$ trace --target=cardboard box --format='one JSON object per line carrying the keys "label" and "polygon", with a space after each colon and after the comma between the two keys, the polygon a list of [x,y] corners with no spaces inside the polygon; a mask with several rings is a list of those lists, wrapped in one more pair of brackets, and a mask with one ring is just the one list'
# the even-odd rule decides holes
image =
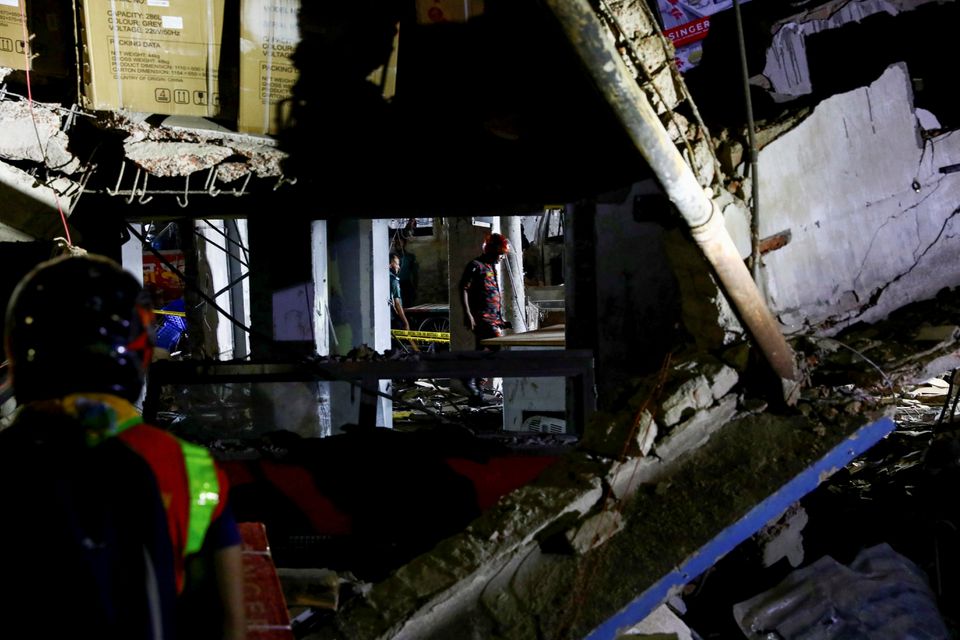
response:
{"label": "cardboard box", "polygon": [[298,71],[290,59],[299,41],[298,15],[300,0],[243,0],[241,7],[240,50],[240,94],[237,130],[245,133],[274,134],[279,131],[288,114],[292,89],[298,78]]}
{"label": "cardboard box", "polygon": [[219,95],[218,81],[220,40],[223,29],[224,0],[80,0],[81,24],[83,105],[94,110],[111,110],[121,108],[142,112],[210,117],[217,114]]}
{"label": "cardboard box", "polygon": [[25,0],[0,0],[0,67],[4,67],[21,70],[26,68],[26,62],[24,54],[24,42],[21,12],[26,16]]}
{"label": "cardboard box", "polygon": [[464,22],[473,17],[481,15],[484,10],[483,0],[417,0],[416,5],[417,24],[432,24],[446,22]]}

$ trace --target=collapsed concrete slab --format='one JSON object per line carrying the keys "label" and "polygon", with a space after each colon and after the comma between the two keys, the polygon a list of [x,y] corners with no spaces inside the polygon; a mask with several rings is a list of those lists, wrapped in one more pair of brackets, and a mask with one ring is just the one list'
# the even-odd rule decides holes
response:
{"label": "collapsed concrete slab", "polygon": [[960,283],[960,208],[960,181],[942,169],[960,162],[960,132],[948,132],[926,140],[922,135],[913,108],[908,72],[904,65],[893,65],[869,86],[824,100],[806,120],[762,149],[759,158],[761,210],[760,237],[790,230],[790,243],[763,256],[763,273],[771,308],[790,332],[813,328],[832,332],[858,321],[876,321],[909,302],[934,296],[940,289]]}
{"label": "collapsed concrete slab", "polygon": [[17,167],[0,161],[0,197],[5,205],[0,208],[0,223],[12,230],[7,233],[11,239],[17,240],[43,238],[48,239],[64,235],[64,223],[60,215],[61,210],[68,217],[82,190],[80,184],[66,177],[57,177],[45,182],[39,181],[36,177]]}
{"label": "collapsed concrete slab", "polygon": [[871,15],[882,13],[892,15],[913,9],[932,0],[835,0],[826,3],[813,10],[782,20],[773,26],[773,40],[766,54],[766,64],[762,74],[751,79],[751,83],[769,89],[772,98],[779,103],[787,101],[812,92],[812,85],[807,57],[806,37],[825,30],[837,28],[851,22],[858,22]]}
{"label": "collapsed concrete slab", "polygon": [[67,134],[61,130],[61,110],[58,105],[52,106],[24,101],[0,100],[0,129],[4,134],[0,139],[0,158],[7,160],[35,162],[44,165],[48,168],[69,175],[80,170],[80,162],[69,150],[69,140]]}
{"label": "collapsed concrete slab", "polygon": [[[828,430],[803,417],[750,416],[727,424],[708,444],[676,466],[662,465],[656,482],[643,484],[627,502],[619,503],[589,489],[589,483],[570,484],[585,461],[574,455],[534,485],[509,496],[460,535],[445,541],[370,590],[366,596],[346,603],[336,617],[308,638],[484,638],[584,638],[616,617],[613,628],[596,637],[609,637],[643,619],[666,599],[670,589],[693,578],[723,554],[763,525],[839,466],[856,450],[875,441],[893,426],[887,422],[865,432],[860,427],[882,415],[883,409],[865,409],[858,415],[838,414]],[[710,551],[710,544],[717,532],[734,526],[772,493],[778,497]],[[594,512],[579,523],[579,514],[592,503]],[[804,476],[801,487],[791,488],[797,474]],[[531,508],[542,515],[530,519]]]}

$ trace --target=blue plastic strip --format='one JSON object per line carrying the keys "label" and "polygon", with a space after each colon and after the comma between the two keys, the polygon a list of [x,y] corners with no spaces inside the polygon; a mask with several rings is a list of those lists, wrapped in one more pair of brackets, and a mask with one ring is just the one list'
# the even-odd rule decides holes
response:
{"label": "blue plastic strip", "polygon": [[862,427],[831,450],[824,456],[749,511],[742,519],[725,529],[690,557],[678,568],[665,575],[624,608],[592,631],[585,640],[613,640],[621,632],[645,619],[651,612],[667,600],[669,592],[673,587],[685,585],[707,570],[726,554],[819,485],[822,479],[845,466],[894,430],[895,424],[892,418],[887,417]]}

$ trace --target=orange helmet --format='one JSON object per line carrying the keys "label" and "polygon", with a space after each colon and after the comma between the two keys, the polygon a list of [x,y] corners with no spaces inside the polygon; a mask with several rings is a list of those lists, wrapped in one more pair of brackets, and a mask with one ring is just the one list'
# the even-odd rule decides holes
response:
{"label": "orange helmet", "polygon": [[496,254],[500,255],[509,253],[510,248],[509,243],[506,237],[498,233],[494,233],[487,236],[483,244],[483,254]]}

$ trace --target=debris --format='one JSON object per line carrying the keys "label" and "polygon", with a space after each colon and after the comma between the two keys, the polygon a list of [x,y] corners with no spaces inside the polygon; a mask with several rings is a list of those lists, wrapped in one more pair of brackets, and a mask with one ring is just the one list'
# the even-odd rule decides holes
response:
{"label": "debris", "polygon": [[782,558],[786,558],[792,567],[797,567],[802,563],[804,556],[801,532],[808,522],[808,515],[801,505],[795,504],[775,522],[769,524],[756,535],[762,546],[763,560],[763,566],[769,567]]}
{"label": "debris", "polygon": [[862,551],[848,568],[826,555],[808,566],[793,572],[775,588],[734,606],[733,614],[746,637],[766,640],[775,632],[779,638],[815,637],[823,640],[859,637],[875,640],[900,640],[904,638],[939,640],[949,636],[924,575],[916,565],[884,543]]}

